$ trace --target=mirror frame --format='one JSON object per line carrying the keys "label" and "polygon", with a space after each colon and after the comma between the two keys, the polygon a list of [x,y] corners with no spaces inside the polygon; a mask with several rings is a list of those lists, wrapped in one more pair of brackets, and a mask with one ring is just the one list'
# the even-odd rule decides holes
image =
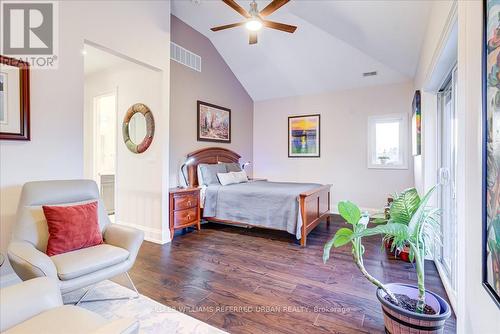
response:
{"label": "mirror frame", "polygon": [[[134,153],[139,154],[144,152],[148,149],[151,144],[153,140],[155,129],[155,122],[151,110],[145,104],[141,103],[136,103],[129,108],[126,113],[123,122],[122,127],[122,131],[124,142],[129,150]],[[137,144],[133,142],[130,137],[129,130],[129,124],[132,117],[137,113],[141,113],[145,117],[147,130],[144,138],[141,143]]]}

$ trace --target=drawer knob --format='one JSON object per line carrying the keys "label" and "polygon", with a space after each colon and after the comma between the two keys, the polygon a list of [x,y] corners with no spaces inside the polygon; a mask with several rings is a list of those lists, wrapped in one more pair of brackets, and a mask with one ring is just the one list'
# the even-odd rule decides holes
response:
{"label": "drawer knob", "polygon": [[187,216],[187,219],[191,219],[191,215],[189,213]]}
{"label": "drawer knob", "polygon": [[191,201],[190,200],[186,203],[190,206],[191,205]]}

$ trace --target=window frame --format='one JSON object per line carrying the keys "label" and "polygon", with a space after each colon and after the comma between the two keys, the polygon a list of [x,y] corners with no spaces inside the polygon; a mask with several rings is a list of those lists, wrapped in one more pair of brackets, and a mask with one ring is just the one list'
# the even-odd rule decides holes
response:
{"label": "window frame", "polygon": [[[409,141],[408,126],[408,114],[404,113],[395,113],[391,114],[369,116],[368,121],[367,166],[370,169],[408,169],[408,153],[409,155],[408,146]],[[391,164],[385,165],[373,163],[373,158],[376,153],[376,124],[389,122],[391,121],[398,121],[400,124],[399,139],[400,155],[402,160],[400,164]]]}

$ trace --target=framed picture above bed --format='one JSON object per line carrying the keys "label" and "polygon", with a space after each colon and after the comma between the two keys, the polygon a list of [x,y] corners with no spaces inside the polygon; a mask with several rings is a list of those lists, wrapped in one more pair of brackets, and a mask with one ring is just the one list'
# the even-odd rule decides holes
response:
{"label": "framed picture above bed", "polygon": [[500,308],[500,173],[500,70],[500,0],[488,0],[483,2],[484,14],[483,59],[482,69],[483,81],[483,173],[482,178],[483,190],[482,255],[482,284]]}
{"label": "framed picture above bed", "polygon": [[227,108],[208,103],[201,101],[197,101],[197,141],[203,141],[229,143],[231,142],[231,110]]}
{"label": "framed picture above bed", "polygon": [[288,157],[292,158],[311,157],[320,157],[320,114],[315,114],[313,115],[308,115],[292,116],[288,117]]}
{"label": "framed picture above bed", "polygon": [[30,121],[29,117],[30,113],[30,101],[29,64],[20,60],[0,55],[0,61],[1,65],[0,72],[0,140],[30,140]]}

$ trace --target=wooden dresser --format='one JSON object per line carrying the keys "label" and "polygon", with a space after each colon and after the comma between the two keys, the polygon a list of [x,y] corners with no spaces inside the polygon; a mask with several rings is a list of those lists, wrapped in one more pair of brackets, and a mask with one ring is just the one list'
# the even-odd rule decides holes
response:
{"label": "wooden dresser", "polygon": [[175,230],[182,229],[191,226],[196,226],[199,231],[200,229],[200,188],[171,188],[169,191],[170,229],[171,237],[173,239]]}

